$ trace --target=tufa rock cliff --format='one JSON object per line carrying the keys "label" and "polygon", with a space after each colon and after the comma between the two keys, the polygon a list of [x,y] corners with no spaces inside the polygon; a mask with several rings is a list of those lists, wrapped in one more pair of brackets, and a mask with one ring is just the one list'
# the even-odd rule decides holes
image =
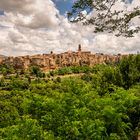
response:
{"label": "tufa rock cliff", "polygon": [[92,54],[91,52],[87,51],[82,51],[81,46],[80,44],[77,52],[66,52],[59,54],[54,54],[52,51],[50,54],[46,54],[29,56],[10,57],[0,57],[0,64],[4,64],[13,66],[16,69],[27,69],[31,66],[37,65],[38,66],[43,70],[46,71],[52,70],[60,68],[67,66],[81,66],[86,65],[93,66],[97,64],[105,64],[110,63],[119,62],[122,57],[124,57],[124,55],[114,55],[96,54]]}

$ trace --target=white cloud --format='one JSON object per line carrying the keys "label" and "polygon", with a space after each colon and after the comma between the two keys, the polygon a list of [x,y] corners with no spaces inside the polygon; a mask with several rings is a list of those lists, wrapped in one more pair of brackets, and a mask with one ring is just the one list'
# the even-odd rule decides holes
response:
{"label": "white cloud", "polygon": [[[140,51],[140,45],[139,47],[140,42],[139,37],[140,39],[140,34],[138,34],[133,38],[129,38],[116,37],[110,34],[103,34],[105,33],[98,34],[94,34],[92,25],[88,27],[84,27],[80,24],[72,24],[68,22],[66,18],[60,15],[58,10],[55,7],[54,3],[50,0],[21,0],[23,1],[15,0],[1,0],[0,5],[0,9],[4,9],[5,12],[5,16],[0,16],[0,41],[1,39],[0,48],[0,53],[7,55],[22,55],[40,53],[48,53],[52,50],[57,53],[69,50],[77,50],[78,44],[82,44],[84,50],[90,50],[94,52],[113,53],[135,53],[136,51]],[[139,0],[133,0],[134,5],[139,4]],[[137,23],[138,25],[140,22],[137,18]],[[131,9],[133,5],[130,5],[129,8]]]}
{"label": "white cloud", "polygon": [[58,10],[55,7],[53,2],[49,0],[21,0],[23,1],[15,0],[1,0],[0,5],[0,9],[2,9],[4,10],[6,15],[15,25],[28,27],[32,28],[36,28],[47,27],[49,28],[53,26],[58,26],[59,22],[58,16],[59,14]]}

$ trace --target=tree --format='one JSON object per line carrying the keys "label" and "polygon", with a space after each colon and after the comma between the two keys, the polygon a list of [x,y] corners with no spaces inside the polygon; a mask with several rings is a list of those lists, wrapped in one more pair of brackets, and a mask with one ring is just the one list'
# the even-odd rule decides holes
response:
{"label": "tree", "polygon": [[24,116],[23,115],[22,120],[19,121],[17,125],[10,126],[6,128],[2,129],[0,129],[1,139],[7,139],[11,140],[9,139],[20,140],[18,139],[23,140],[43,140],[49,138],[52,138],[50,137],[49,137],[47,131],[45,134],[43,131],[41,127],[40,125],[39,127],[38,121],[34,119],[29,118],[29,116]]}
{"label": "tree", "polygon": [[32,75],[36,75],[36,77],[44,78],[45,76],[45,72],[44,74],[38,66],[32,66],[30,70],[30,71]]}
{"label": "tree", "polygon": [[140,55],[135,55],[137,56],[130,55],[130,56],[123,59],[122,60],[119,65],[120,73],[121,71],[122,77],[124,82],[122,83],[124,84],[123,87],[127,89],[131,87],[134,83],[136,83],[140,81],[140,71],[139,62],[138,62],[140,58]]}
{"label": "tree", "polygon": [[[130,23],[132,19],[137,18],[140,16],[140,7],[136,7],[130,11],[122,9],[122,10],[115,9],[115,5],[118,3],[124,2],[125,3],[129,1],[129,0],[88,0],[77,0],[74,4],[71,12],[68,13],[68,18],[70,18],[76,16],[76,18],[70,21],[73,22],[83,21],[84,24],[87,25],[91,24],[94,25],[94,33],[106,31],[110,33],[115,32],[117,37],[118,36],[133,37],[134,33],[136,33],[140,31],[140,26],[133,28],[130,27]],[[90,17],[88,18],[86,18],[85,13],[83,13],[84,10],[88,11],[92,13]]]}

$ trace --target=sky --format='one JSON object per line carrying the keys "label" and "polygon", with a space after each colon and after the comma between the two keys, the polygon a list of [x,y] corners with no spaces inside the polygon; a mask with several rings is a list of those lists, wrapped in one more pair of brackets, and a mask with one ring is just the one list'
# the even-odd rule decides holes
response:
{"label": "sky", "polygon": [[58,8],[61,15],[62,13],[62,15],[66,13],[66,11],[70,11],[73,3],[73,0],[53,0],[53,1],[55,4],[57,8],[57,10]]}
{"label": "sky", "polygon": [[[140,33],[136,34],[135,37],[131,38],[119,37],[115,37],[114,34],[105,33],[101,33],[93,34],[93,26],[84,26],[80,23],[73,24],[69,22],[65,16],[65,13],[70,10],[73,3],[72,0],[23,0],[22,1],[16,0],[1,0],[0,3],[0,11],[0,54],[11,56],[28,55],[43,53],[50,53],[50,51],[54,51],[56,53],[60,53],[66,51],[76,51],[79,43],[82,45],[82,49],[88,51],[92,51],[92,53],[106,53],[110,54],[125,53],[135,53],[140,50]],[[140,5],[140,0],[133,0],[131,4],[125,4],[119,1],[114,7],[114,9],[119,10],[128,8],[129,11],[136,6]],[[140,20],[137,18],[131,23],[133,27],[140,24]],[[92,12],[88,17],[96,14]]]}

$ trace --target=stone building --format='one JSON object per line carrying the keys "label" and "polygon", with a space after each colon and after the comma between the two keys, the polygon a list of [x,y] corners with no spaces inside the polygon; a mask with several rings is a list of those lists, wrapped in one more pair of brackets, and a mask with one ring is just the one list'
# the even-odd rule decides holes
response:
{"label": "stone building", "polygon": [[125,56],[120,55],[113,55],[97,54],[93,54],[89,51],[82,51],[82,48],[80,44],[77,52],[74,52],[70,51],[59,54],[55,54],[52,52],[49,54],[42,54],[30,56],[13,57],[9,57],[1,59],[0,60],[0,64],[4,64],[11,65],[15,68],[18,69],[27,69],[30,67],[35,65],[40,67],[42,70],[47,71],[56,69],[68,66],[82,66],[84,65],[93,66],[97,64],[104,64],[109,63],[116,62],[120,61],[120,59]]}

